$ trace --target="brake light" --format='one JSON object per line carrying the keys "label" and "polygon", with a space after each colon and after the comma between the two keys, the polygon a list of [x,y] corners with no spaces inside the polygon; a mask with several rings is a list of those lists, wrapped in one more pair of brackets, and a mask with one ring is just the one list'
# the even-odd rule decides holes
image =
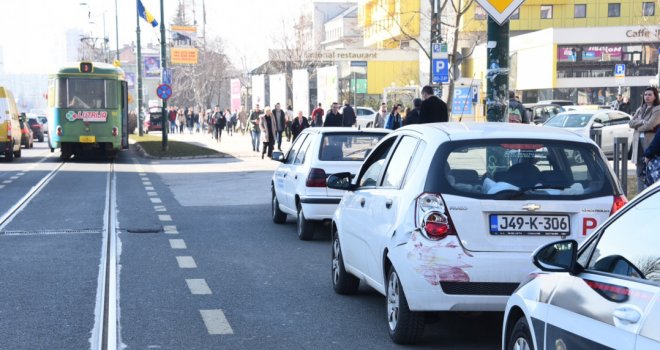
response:
{"label": "brake light", "polygon": [[61,126],[58,125],[56,129],[56,132],[58,136],[62,136],[63,135],[63,131]]}
{"label": "brake light", "polygon": [[610,214],[610,216],[614,214],[619,210],[628,202],[626,197],[624,195],[620,195],[618,196],[614,196],[614,199]]}
{"label": "brake light", "polygon": [[113,127],[112,132],[112,134],[115,138],[118,134],[118,129],[117,127]]}
{"label": "brake light", "polygon": [[456,235],[456,231],[441,194],[431,193],[424,193],[417,198],[416,205],[416,222],[422,233],[427,239],[436,241],[444,239],[447,235]]}
{"label": "brake light", "polygon": [[327,187],[327,181],[326,183],[327,176],[324,170],[319,168],[312,168],[309,173],[306,182],[306,187]]}
{"label": "brake light", "polygon": [[8,122],[7,135],[7,139],[10,140],[12,139],[12,126],[11,121],[9,124]]}

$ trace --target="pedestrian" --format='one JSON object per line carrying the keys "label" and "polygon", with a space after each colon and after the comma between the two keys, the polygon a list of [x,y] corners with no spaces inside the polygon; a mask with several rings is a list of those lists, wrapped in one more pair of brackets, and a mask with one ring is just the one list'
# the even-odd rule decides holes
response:
{"label": "pedestrian", "polygon": [[355,125],[356,123],[356,115],[355,111],[351,105],[349,104],[347,100],[343,100],[342,121],[342,125],[346,127],[351,127]]}
{"label": "pedestrian", "polygon": [[644,151],[645,171],[645,185],[650,186],[654,183],[660,180],[660,132],[656,132],[654,137],[648,148]]}
{"label": "pedestrian", "polygon": [[448,109],[446,103],[438,97],[434,95],[432,86],[427,85],[422,88],[421,92],[423,101],[422,102],[420,113],[421,118],[421,123],[448,122]]}
{"label": "pedestrian", "polygon": [[250,129],[253,151],[259,152],[260,138],[261,133],[259,125],[260,118],[261,112],[259,104],[256,104],[254,109],[251,112],[248,121],[248,126]]}
{"label": "pedestrian", "polygon": [[406,116],[404,125],[420,124],[421,122],[421,108],[422,100],[419,98],[414,98],[413,101],[413,109],[406,113]]}
{"label": "pedestrian", "polygon": [[272,154],[277,134],[278,127],[277,118],[276,119],[270,108],[266,107],[264,114],[261,115],[259,121],[259,126],[262,131],[261,135],[262,147],[262,152],[261,156],[263,160],[265,153],[270,158],[272,158]]}
{"label": "pedestrian", "polygon": [[319,127],[323,126],[323,119],[324,113],[325,113],[323,108],[321,102],[319,102],[317,107],[312,111],[310,126],[315,127]]}
{"label": "pedestrian", "polygon": [[212,119],[214,126],[214,139],[216,139],[216,143],[219,143],[221,140],[222,131],[225,125],[226,121],[224,115],[220,109],[219,105],[215,105],[215,110],[213,114]]}
{"label": "pedestrian", "polygon": [[193,111],[193,120],[195,128],[195,132],[198,133],[200,132],[200,121],[199,108],[195,108]]}
{"label": "pedestrian", "polygon": [[341,127],[343,123],[342,122],[342,117],[340,113],[339,112],[339,107],[337,102],[333,102],[331,106],[331,110],[326,114],[324,123],[323,124],[324,127]]}
{"label": "pedestrian", "polygon": [[193,110],[191,106],[189,109],[188,107],[186,118],[186,125],[190,135],[191,134],[193,133],[193,127],[194,123],[193,118]]}
{"label": "pedestrian", "polygon": [[224,115],[226,121],[226,125],[225,125],[227,133],[229,136],[233,136],[233,132],[232,119],[231,121],[232,116],[230,110],[225,108]]}
{"label": "pedestrian", "polygon": [[396,130],[404,125],[403,124],[401,116],[399,112],[399,105],[394,105],[385,123],[385,129]]}
{"label": "pedestrian", "polygon": [[629,101],[629,97],[625,96],[626,97],[623,97],[622,103],[618,105],[618,110],[623,112],[629,114],[631,113],[631,109]]}
{"label": "pedestrian", "polygon": [[246,131],[247,127],[247,119],[248,115],[242,107],[240,107],[240,111],[238,113],[238,118],[240,125],[240,130],[242,135],[244,135]]}
{"label": "pedestrian", "polygon": [[382,102],[380,108],[379,112],[377,112],[375,118],[373,126],[375,128],[383,128],[385,124],[385,120],[388,114],[387,111],[387,104],[384,102]]}
{"label": "pedestrian", "polygon": [[298,111],[297,115],[292,122],[291,128],[292,136],[294,141],[301,132],[306,128],[310,127],[309,123],[306,117],[303,116],[303,112],[302,111]]}
{"label": "pedestrian", "polygon": [[177,120],[179,128],[179,134],[183,134],[185,125],[186,123],[186,118],[183,109],[179,109],[177,112]]}
{"label": "pedestrian", "polygon": [[623,98],[622,94],[618,94],[615,101],[611,104],[611,108],[615,110],[620,110],[619,108],[620,106],[623,102]]}
{"label": "pedestrian", "polygon": [[655,135],[655,131],[660,123],[660,100],[657,88],[653,87],[647,87],[644,92],[643,97],[644,102],[635,112],[633,118],[629,123],[629,126],[634,129],[632,145],[632,155],[631,159],[636,165],[637,175],[637,185],[638,193],[642,191],[646,186],[643,180],[643,170],[645,169],[644,154],[644,150],[649,147]]}
{"label": "pedestrian", "polygon": [[176,119],[177,117],[176,106],[171,106],[168,113],[169,128],[170,133],[174,134],[176,131]]}
{"label": "pedestrian", "polygon": [[237,110],[233,110],[235,111],[231,114],[230,122],[231,120],[232,128],[232,133],[235,133],[238,125],[238,115]]}
{"label": "pedestrian", "polygon": [[271,111],[274,118],[275,118],[275,122],[277,126],[276,133],[276,137],[275,142],[277,143],[277,147],[279,151],[283,151],[281,149],[282,135],[284,131],[286,123],[286,116],[284,112],[280,107],[280,103],[276,103],[274,109]]}
{"label": "pedestrian", "polygon": [[529,124],[530,122],[529,118],[522,103],[517,100],[514,91],[508,90],[509,100],[509,104],[508,108],[509,112],[509,123],[518,123]]}
{"label": "pedestrian", "polygon": [[287,108],[285,112],[286,118],[285,133],[287,137],[287,142],[291,142],[292,135],[292,131],[291,128],[294,117],[293,113],[293,109],[291,105],[287,105]]}

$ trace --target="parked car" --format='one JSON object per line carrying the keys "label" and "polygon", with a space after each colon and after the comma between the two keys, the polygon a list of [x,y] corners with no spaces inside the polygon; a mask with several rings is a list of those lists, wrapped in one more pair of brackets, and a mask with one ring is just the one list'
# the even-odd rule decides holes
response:
{"label": "parked car", "polygon": [[146,134],[150,131],[162,131],[162,111],[160,107],[150,107],[148,110],[148,114],[146,119],[144,123],[144,129]]}
{"label": "parked car", "polygon": [[612,157],[614,152],[614,139],[618,137],[624,137],[628,139],[628,157],[630,157],[632,146],[633,130],[627,125],[632,117],[628,114],[615,110],[579,110],[577,111],[563,112],[545,122],[543,126],[564,128],[574,132],[587,138],[591,138],[591,131],[597,129],[601,129],[601,148],[607,156]]}
{"label": "parked car", "polygon": [[562,106],[574,105],[574,102],[570,100],[541,100],[536,103],[537,104],[553,104],[557,105]]}
{"label": "parked car", "polygon": [[21,131],[21,146],[23,146],[26,148],[33,148],[33,139],[34,139],[32,130],[26,120],[25,114],[22,113],[21,116],[19,123]]}
{"label": "parked car", "polygon": [[572,105],[564,106],[565,111],[584,110],[610,110],[613,108],[609,105],[602,105],[593,104],[589,105]]}
{"label": "parked car", "polygon": [[273,152],[273,158],[282,162],[273,175],[271,184],[272,194],[272,220],[279,224],[285,223],[287,215],[294,215],[297,219],[297,235],[302,240],[309,240],[313,238],[315,227],[318,222],[331,219],[344,191],[326,188],[326,175],[336,172],[357,172],[363,160],[382,137],[387,134],[389,130],[381,129],[359,130],[353,128],[333,127],[305,129],[295,140],[285,157],[281,152]]}
{"label": "parked car", "polygon": [[27,115],[28,119],[31,118],[35,118],[39,121],[42,126],[42,130],[44,134],[48,134],[48,120],[46,115],[42,114],[28,113]]}
{"label": "parked car", "polygon": [[15,100],[11,91],[4,87],[0,86],[0,106],[4,106],[6,112],[0,114],[0,154],[3,154],[6,161],[13,161],[14,157],[21,157],[21,131],[20,120],[18,110],[16,106]]}
{"label": "parked car", "polygon": [[33,135],[33,137],[38,139],[39,143],[44,141],[45,128],[43,124],[41,123],[37,117],[28,117],[28,118],[27,122],[32,131]]}
{"label": "parked car", "polygon": [[355,294],[360,283],[365,283],[385,296],[389,334],[395,343],[413,343],[422,336],[427,311],[503,311],[508,298],[533,268],[528,256],[539,246],[561,237],[580,241],[627,202],[605,158],[594,143],[568,131],[520,124],[484,123],[438,123],[406,126],[388,135],[373,149],[354,178],[348,173],[333,174],[327,180],[329,188],[346,191],[334,215],[332,223],[332,283],[336,293]]}
{"label": "parked car", "polygon": [[637,197],[602,225],[581,246],[576,240],[568,239],[544,245],[533,254],[533,263],[541,270],[532,273],[515,293],[509,298],[505,312],[502,336],[502,349],[637,349],[641,350],[660,349],[660,248],[660,235],[658,231],[660,224],[660,183],[657,183]]}
{"label": "parked car", "polygon": [[356,126],[361,129],[373,127],[375,119],[377,112],[369,107],[356,107]]}
{"label": "parked car", "polygon": [[544,103],[536,103],[534,104],[525,104],[523,105],[525,109],[531,123],[538,124],[542,124],[550,118],[564,111],[564,108],[560,105],[556,104]]}

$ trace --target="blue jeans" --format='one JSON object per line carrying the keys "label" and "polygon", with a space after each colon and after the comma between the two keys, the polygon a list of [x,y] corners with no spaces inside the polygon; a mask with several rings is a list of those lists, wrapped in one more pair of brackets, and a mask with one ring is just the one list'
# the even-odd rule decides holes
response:
{"label": "blue jeans", "polygon": [[260,137],[260,132],[258,131],[251,131],[252,141],[252,146],[254,151],[259,151]]}
{"label": "blue jeans", "polygon": [[282,137],[283,131],[276,131],[276,137],[277,147],[280,151],[281,149]]}

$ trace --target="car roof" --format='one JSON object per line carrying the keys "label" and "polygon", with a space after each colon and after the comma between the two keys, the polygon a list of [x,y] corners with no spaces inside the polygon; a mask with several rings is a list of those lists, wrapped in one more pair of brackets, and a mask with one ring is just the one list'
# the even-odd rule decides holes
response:
{"label": "car roof", "polygon": [[494,122],[448,122],[444,123],[419,124],[407,126],[397,130],[416,130],[426,136],[436,135],[440,133],[444,134],[454,141],[463,140],[504,139],[521,139],[560,140],[585,143],[591,141],[572,132],[559,128],[547,128],[529,124],[498,123]]}
{"label": "car roof", "polygon": [[307,128],[302,132],[319,134],[336,133],[387,133],[391,132],[391,130],[382,128],[378,128],[358,129],[350,127],[315,127],[311,128]]}

